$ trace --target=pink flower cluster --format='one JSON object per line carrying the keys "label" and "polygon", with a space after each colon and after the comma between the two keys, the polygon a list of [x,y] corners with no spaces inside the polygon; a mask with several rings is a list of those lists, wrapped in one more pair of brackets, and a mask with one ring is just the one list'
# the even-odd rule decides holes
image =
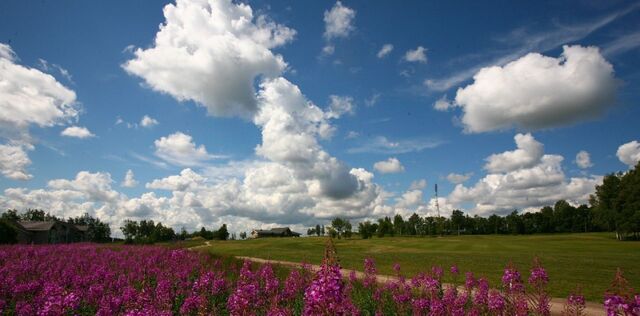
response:
{"label": "pink flower cluster", "polygon": [[[461,285],[444,283],[445,270],[436,266],[411,278],[402,275],[399,263],[393,265],[397,276],[381,284],[377,278],[375,262],[369,258],[364,260],[364,277],[359,279],[354,272],[348,277],[342,274],[335,252],[328,251],[320,269],[314,274],[308,264],[298,269],[291,269],[286,277],[279,278],[271,265],[253,265],[247,261],[240,266],[233,262],[217,260],[200,252],[145,246],[104,246],[87,244],[40,246],[0,246],[0,315],[265,315],[270,316],[319,315],[549,315],[549,297],[545,289],[550,279],[539,261],[534,261],[526,285],[519,271],[510,264],[505,268],[501,286],[492,289],[485,278],[476,278],[472,272],[464,273],[465,279]],[[640,296],[626,285],[626,281],[619,272],[612,288],[606,295],[604,305],[608,315],[640,315]],[[585,298],[577,292],[569,295],[563,315],[582,315],[585,308]],[[449,268],[450,279],[456,280],[460,273],[458,266]]]}

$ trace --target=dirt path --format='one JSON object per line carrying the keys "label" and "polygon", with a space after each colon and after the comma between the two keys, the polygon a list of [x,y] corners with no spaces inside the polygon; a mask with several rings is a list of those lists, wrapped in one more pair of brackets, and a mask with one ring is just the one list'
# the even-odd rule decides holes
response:
{"label": "dirt path", "polygon": [[[299,267],[299,263],[287,261],[270,260],[252,257],[236,256],[237,259],[247,260],[258,263],[266,263],[282,265],[284,266]],[[589,316],[605,316],[606,314],[602,305],[597,303],[587,302],[585,312],[584,310],[584,315]],[[561,315],[566,299],[564,298],[552,298],[551,303],[551,315]],[[385,283],[389,281],[393,281],[397,279],[396,277],[387,275],[377,275],[377,283]],[[366,275],[362,272],[355,270],[345,269],[341,269],[342,275],[347,276],[353,271],[355,271],[357,277],[361,279]],[[311,269],[315,272],[321,268],[317,265],[311,265]]]}

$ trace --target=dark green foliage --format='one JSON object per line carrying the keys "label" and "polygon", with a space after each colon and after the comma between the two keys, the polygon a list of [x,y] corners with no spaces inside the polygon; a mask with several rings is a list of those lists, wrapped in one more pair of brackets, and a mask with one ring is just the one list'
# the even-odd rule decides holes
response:
{"label": "dark green foliage", "polygon": [[12,224],[8,221],[4,219],[0,219],[0,244],[12,244],[17,242],[17,233],[15,229]]}
{"label": "dark green foliage", "polygon": [[640,239],[640,162],[632,169],[625,173],[610,174],[604,177],[602,185],[596,186],[596,193],[590,197],[590,201],[593,211],[593,217],[597,225],[603,226],[606,230],[616,232],[616,237],[621,240],[626,239]]}
{"label": "dark green foliage", "polygon": [[67,222],[72,224],[79,225],[84,225],[88,226],[87,235],[87,241],[94,242],[106,242],[110,241],[111,237],[111,233],[110,226],[106,223],[102,222],[99,218],[95,218],[91,216],[87,213],[83,214],[85,215],[74,218],[69,218]]}
{"label": "dark green foliage", "polygon": [[151,244],[157,242],[168,241],[176,239],[176,235],[174,231],[171,227],[165,227],[159,221],[156,225],[153,220],[143,220],[139,222],[130,220],[125,220],[124,224],[120,228],[124,235],[126,243],[147,244]]}
{"label": "dark green foliage", "polygon": [[365,221],[358,224],[358,231],[362,239],[368,239],[370,238],[375,234],[378,227],[378,225],[369,221]]}
{"label": "dark green foliage", "polygon": [[332,226],[332,230],[336,232],[333,233],[336,235],[331,237],[336,237],[340,239],[342,237],[350,237],[351,235],[352,226],[350,222],[348,220],[338,217],[337,217],[331,221]]}

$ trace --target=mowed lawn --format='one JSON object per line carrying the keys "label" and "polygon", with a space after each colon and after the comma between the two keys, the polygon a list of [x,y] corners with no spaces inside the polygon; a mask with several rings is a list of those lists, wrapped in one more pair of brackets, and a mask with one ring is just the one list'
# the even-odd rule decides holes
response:
{"label": "mowed lawn", "polygon": [[[618,267],[622,269],[626,278],[634,288],[640,289],[640,242],[617,242],[610,233],[591,233],[584,234],[531,235],[525,236],[457,236],[435,237],[390,237],[365,240],[357,238],[334,240],[342,268],[363,270],[363,258],[370,257],[374,258],[380,274],[393,274],[392,265],[397,262],[401,264],[403,274],[410,276],[422,271],[428,271],[432,265],[441,265],[447,272],[450,265],[457,264],[461,271],[472,271],[477,276],[486,276],[494,287],[498,285],[504,266],[511,262],[520,270],[526,280],[533,258],[538,256],[549,273],[550,281],[549,290],[553,297],[565,297],[579,284],[588,300],[600,303],[604,292],[609,286]],[[326,238],[320,237],[303,238],[271,238],[251,240],[225,241],[212,241],[208,251],[214,254],[233,256],[246,256],[277,260],[299,262],[303,261],[315,264],[321,264]]]}

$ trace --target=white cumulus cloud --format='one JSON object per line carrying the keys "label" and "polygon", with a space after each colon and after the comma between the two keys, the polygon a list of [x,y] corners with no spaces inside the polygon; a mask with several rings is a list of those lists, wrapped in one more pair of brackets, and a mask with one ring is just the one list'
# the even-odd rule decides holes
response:
{"label": "white cumulus cloud", "polygon": [[155,119],[147,115],[144,115],[140,122],[140,124],[142,127],[149,128],[159,124],[159,122]]}
{"label": "white cumulus cloud", "polygon": [[7,145],[0,144],[0,173],[7,178],[15,180],[30,180],[33,176],[25,169],[32,163],[25,150],[32,150],[33,146],[29,145],[15,144],[5,144]]}
{"label": "white cumulus cloud", "polygon": [[293,39],[296,31],[274,22],[264,15],[255,16],[250,6],[243,4],[234,4],[230,0],[198,1],[178,0],[175,5],[170,3],[164,7],[165,22],[161,25],[152,46],[146,49],[137,48],[134,53],[135,57],[122,65],[128,73],[141,77],[151,89],[168,94],[180,101],[191,100],[206,107],[211,115],[252,117],[257,108],[253,85],[256,77],[261,76],[272,77],[280,75],[287,67],[282,56],[272,53],[271,48],[281,46]]}
{"label": "white cumulus cloud", "polygon": [[138,182],[138,181],[135,180],[133,171],[131,169],[127,170],[127,171],[123,180],[121,183],[121,186],[124,187],[131,188],[137,186]]}
{"label": "white cumulus cloud", "polygon": [[214,159],[222,158],[225,156],[210,154],[204,145],[197,146],[193,141],[191,136],[181,132],[177,132],[154,141],[155,149],[155,155],[171,164],[179,166],[202,166],[208,161]]}
{"label": "white cumulus cloud", "polygon": [[477,214],[506,213],[514,210],[527,211],[535,211],[544,206],[551,205],[557,201],[563,199],[574,205],[587,203],[590,195],[595,191],[595,185],[600,184],[602,180],[601,176],[576,177],[568,179],[563,172],[561,164],[564,158],[559,155],[544,154],[542,150],[544,146],[528,135],[519,134],[515,137],[518,149],[492,155],[487,158],[487,174],[470,187],[458,183],[447,198],[447,202],[457,207],[467,203],[472,204],[471,212]]}
{"label": "white cumulus cloud", "polygon": [[325,31],[324,34],[325,39],[330,40],[336,38],[343,38],[348,36],[355,28],[353,24],[356,14],[355,10],[352,9],[343,5],[341,1],[337,1],[331,9],[324,12]]}
{"label": "white cumulus cloud", "polygon": [[0,140],[5,140],[0,145],[2,149],[0,155],[0,173],[5,177],[16,180],[27,180],[33,177],[25,168],[32,163],[26,152],[34,149],[28,130],[30,126],[49,127],[66,123],[77,118],[80,111],[75,92],[64,86],[52,76],[37,69],[28,67],[18,64],[18,59],[15,53],[9,45],[0,42]]}
{"label": "white cumulus cloud", "polygon": [[596,47],[576,46],[563,46],[563,54],[558,58],[549,57],[536,53],[531,53],[505,65],[482,68],[474,77],[474,82],[466,87],[458,89],[455,100],[457,105],[463,108],[462,122],[466,131],[474,133],[505,129],[514,127],[532,130],[561,126],[600,116],[609,107],[613,105],[617,83],[612,65],[604,59]]}
{"label": "white cumulus cloud", "polygon": [[640,160],[640,142],[634,140],[630,142],[624,144],[619,147],[616,154],[620,161],[626,164],[631,168],[635,167],[635,166]]}
{"label": "white cumulus cloud", "polygon": [[530,134],[517,134],[514,138],[517,148],[516,150],[503,152],[498,154],[493,154],[486,159],[485,169],[492,173],[507,172],[523,168],[530,167],[538,163],[542,157],[544,152],[543,144],[539,142]]}
{"label": "white cumulus cloud", "polygon": [[355,106],[353,98],[348,96],[344,96],[330,95],[329,98],[330,102],[329,103],[329,110],[327,113],[327,118],[339,118],[345,114],[354,114],[355,110]]}
{"label": "white cumulus cloud", "polygon": [[591,161],[589,153],[586,151],[582,150],[577,153],[575,160],[576,165],[581,168],[584,169],[589,168],[593,166],[593,164]]}
{"label": "white cumulus cloud", "polygon": [[61,133],[62,136],[77,138],[83,139],[88,138],[95,137],[95,135],[89,131],[86,127],[75,126],[72,126],[65,128]]}
{"label": "white cumulus cloud", "polygon": [[404,172],[405,168],[404,167],[397,158],[393,157],[390,158],[384,161],[380,161],[375,163],[374,165],[374,169],[379,172],[383,174],[392,173],[397,173]]}

